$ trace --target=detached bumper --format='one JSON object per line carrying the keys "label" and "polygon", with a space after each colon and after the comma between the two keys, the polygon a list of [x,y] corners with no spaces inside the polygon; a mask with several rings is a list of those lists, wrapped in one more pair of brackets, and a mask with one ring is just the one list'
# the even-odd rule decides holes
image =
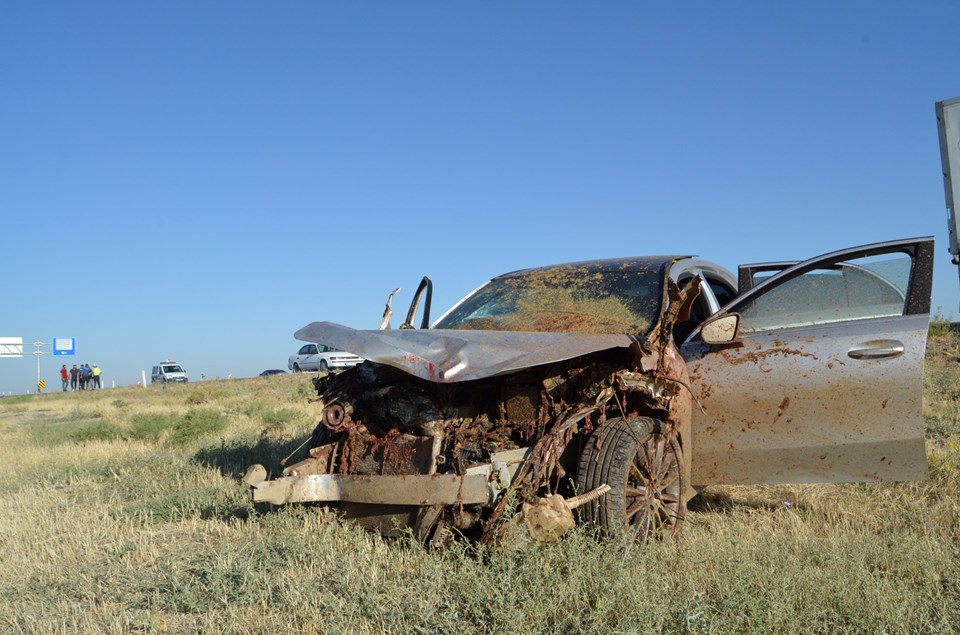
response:
{"label": "detached bumper", "polygon": [[494,502],[513,481],[529,449],[524,448],[495,454],[490,462],[469,468],[464,474],[358,475],[322,474],[298,475],[295,470],[291,474],[272,480],[266,480],[266,471],[261,465],[253,465],[243,479],[252,489],[253,501],[276,504],[343,501],[359,503],[420,506],[470,504],[488,505]]}

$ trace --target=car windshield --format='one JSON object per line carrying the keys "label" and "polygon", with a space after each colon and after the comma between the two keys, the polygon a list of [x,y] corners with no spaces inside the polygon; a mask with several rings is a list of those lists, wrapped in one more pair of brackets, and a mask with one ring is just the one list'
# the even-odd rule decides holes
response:
{"label": "car windshield", "polygon": [[167,373],[176,373],[183,372],[181,367],[178,365],[164,365],[162,368],[162,372]]}
{"label": "car windshield", "polygon": [[623,259],[561,265],[520,271],[495,278],[468,297],[433,326],[438,329],[453,329],[579,333],[646,333],[657,320],[661,299],[662,259]]}

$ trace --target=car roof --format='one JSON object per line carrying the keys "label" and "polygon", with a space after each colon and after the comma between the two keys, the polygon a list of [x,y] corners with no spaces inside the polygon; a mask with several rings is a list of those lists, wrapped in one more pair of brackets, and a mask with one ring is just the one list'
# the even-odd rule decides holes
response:
{"label": "car roof", "polygon": [[622,268],[629,268],[633,269],[640,268],[659,268],[678,260],[686,259],[693,257],[688,255],[663,255],[659,256],[645,256],[598,259],[561,263],[517,270],[496,276],[493,280],[508,278],[521,275],[526,275],[532,272],[547,271],[562,268],[580,267],[613,269]]}

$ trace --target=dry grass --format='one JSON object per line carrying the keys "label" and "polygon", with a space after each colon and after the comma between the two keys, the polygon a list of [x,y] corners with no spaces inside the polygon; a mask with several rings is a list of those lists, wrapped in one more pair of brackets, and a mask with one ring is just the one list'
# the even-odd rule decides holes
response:
{"label": "dry grass", "polygon": [[0,633],[273,633],[289,631],[343,633],[947,633],[960,631],[960,423],[958,419],[960,338],[945,329],[933,329],[929,347],[924,415],[929,426],[930,481],[905,484],[712,488],[701,497],[678,541],[640,545],[609,544],[579,531],[552,545],[535,544],[518,531],[492,549],[461,544],[436,552],[406,541],[388,543],[310,508],[290,507],[262,514],[250,505],[238,478],[251,462],[274,466],[309,433],[316,415],[305,401],[312,388],[306,375],[142,389],[132,388],[0,400]]}

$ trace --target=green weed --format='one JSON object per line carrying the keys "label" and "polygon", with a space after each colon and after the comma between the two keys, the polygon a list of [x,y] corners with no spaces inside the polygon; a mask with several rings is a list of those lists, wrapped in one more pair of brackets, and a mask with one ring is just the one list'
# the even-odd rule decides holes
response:
{"label": "green weed", "polygon": [[10,406],[29,403],[39,398],[43,397],[39,395],[13,395],[0,398],[0,407],[4,408]]}
{"label": "green weed", "polygon": [[175,424],[170,439],[173,444],[183,445],[203,437],[221,432],[226,428],[228,421],[225,415],[221,411],[210,409],[191,409]]}
{"label": "green weed", "polygon": [[91,424],[87,424],[77,427],[68,434],[69,438],[76,442],[81,443],[93,441],[113,441],[121,439],[125,437],[125,432],[123,428],[116,423],[108,421],[97,421]]}
{"label": "green weed", "polygon": [[223,393],[211,386],[213,382],[205,382],[205,385],[193,388],[187,395],[185,400],[188,405],[196,405],[213,402],[223,397]]}
{"label": "green weed", "polygon": [[130,420],[130,434],[132,438],[147,441],[158,441],[164,433],[174,429],[180,419],[175,414],[166,412],[154,412],[152,413],[142,413],[134,414]]}

